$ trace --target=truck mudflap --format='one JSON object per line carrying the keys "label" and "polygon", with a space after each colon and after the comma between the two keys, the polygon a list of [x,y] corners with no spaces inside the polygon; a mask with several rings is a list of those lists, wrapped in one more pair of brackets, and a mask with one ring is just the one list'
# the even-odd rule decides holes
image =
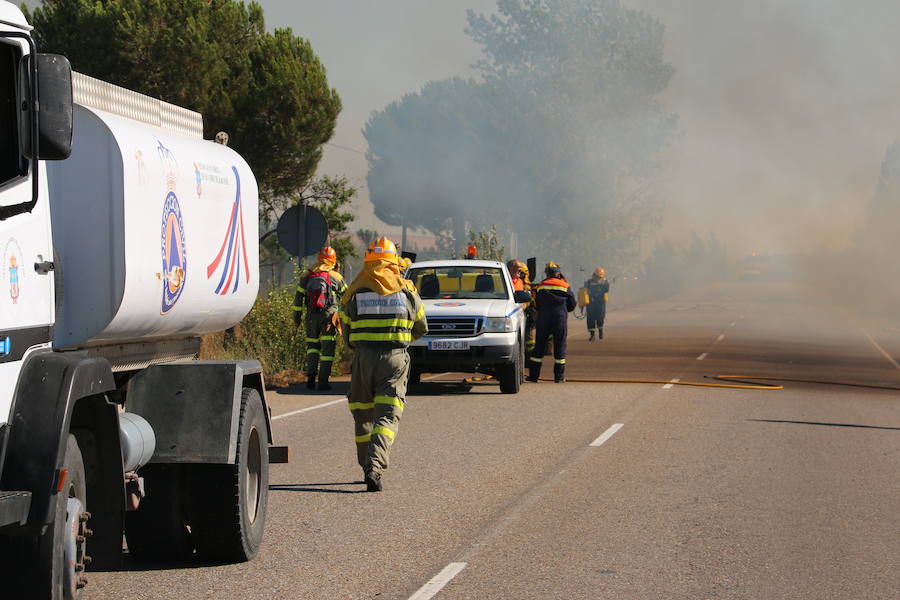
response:
{"label": "truck mudflap", "polygon": [[31,493],[23,491],[0,491],[0,529],[9,525],[23,525],[27,519],[31,502]]}
{"label": "truck mudflap", "polygon": [[[139,415],[148,421],[156,435],[156,450],[150,463],[184,463],[233,464],[236,456],[241,395],[244,388],[256,389],[265,403],[261,364],[256,361],[193,361],[155,365],[141,371],[130,380],[126,398],[126,407],[128,411]],[[271,421],[266,408],[265,413],[268,445],[272,443]]]}

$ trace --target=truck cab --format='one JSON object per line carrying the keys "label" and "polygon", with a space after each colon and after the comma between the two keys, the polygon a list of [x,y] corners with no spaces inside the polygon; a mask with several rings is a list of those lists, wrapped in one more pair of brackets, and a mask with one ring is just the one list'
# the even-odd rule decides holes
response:
{"label": "truck cab", "polygon": [[409,266],[406,275],[415,285],[424,303],[429,332],[410,346],[411,365],[411,383],[418,383],[423,373],[467,372],[488,374],[496,378],[503,393],[517,393],[524,379],[525,341],[525,320],[524,309],[531,298],[530,292],[515,291],[508,271],[501,262],[485,260],[444,260],[416,262]]}

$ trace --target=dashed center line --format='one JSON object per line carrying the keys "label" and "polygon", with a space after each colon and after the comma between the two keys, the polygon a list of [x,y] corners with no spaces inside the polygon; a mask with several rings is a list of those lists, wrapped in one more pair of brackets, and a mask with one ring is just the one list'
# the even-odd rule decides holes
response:
{"label": "dashed center line", "polygon": [[427,600],[433,597],[468,565],[464,562],[455,562],[449,564],[429,581],[425,584],[408,599],[410,600]]}
{"label": "dashed center line", "polygon": [[621,423],[616,423],[610,427],[602,434],[590,444],[590,446],[599,447],[614,435],[618,431],[625,425]]}
{"label": "dashed center line", "polygon": [[708,355],[708,354],[709,353],[705,352],[698,356],[696,360],[701,361],[705,359]]}
{"label": "dashed center line", "polygon": [[668,383],[662,386],[662,389],[671,389],[674,385],[674,384],[679,382],[681,380],[678,378],[674,378],[670,380],[670,383]]}
{"label": "dashed center line", "polygon": [[720,342],[725,339],[725,334],[720,334],[717,339],[717,340],[715,341]]}

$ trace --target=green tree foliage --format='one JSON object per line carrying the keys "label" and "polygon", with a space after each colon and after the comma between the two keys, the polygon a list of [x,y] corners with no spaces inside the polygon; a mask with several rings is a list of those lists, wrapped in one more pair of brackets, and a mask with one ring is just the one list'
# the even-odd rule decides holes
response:
{"label": "green tree foliage", "polygon": [[280,198],[296,192],[307,183],[321,157],[321,146],[332,137],[341,103],[337,92],[329,88],[324,69],[308,41],[297,37],[287,28],[266,33],[262,9],[255,1],[248,4],[234,0],[45,0],[30,16],[40,50],[67,55],[75,70],[202,113],[205,137],[212,138],[218,130],[230,133],[230,145],[248,161],[259,182],[263,210]]}
{"label": "green tree foliage", "polygon": [[500,242],[496,228],[493,224],[489,230],[479,231],[469,230],[469,241],[477,247],[478,259],[503,261],[505,254],[505,248]]}
{"label": "green tree foliage", "polygon": [[501,231],[518,231],[521,254],[549,255],[572,263],[586,255],[622,265],[635,259],[635,249],[643,233],[657,222],[659,204],[650,185],[660,173],[660,154],[675,131],[675,118],[663,110],[657,97],[669,84],[674,69],[663,60],[664,28],[654,17],[624,7],[619,0],[497,0],[497,14],[488,17],[470,12],[467,32],[483,48],[484,56],[478,65],[483,81],[453,79],[429,84],[372,115],[363,131],[369,143],[369,191],[378,216],[390,223],[424,227],[436,233],[452,230],[457,241],[466,224],[496,223]]}

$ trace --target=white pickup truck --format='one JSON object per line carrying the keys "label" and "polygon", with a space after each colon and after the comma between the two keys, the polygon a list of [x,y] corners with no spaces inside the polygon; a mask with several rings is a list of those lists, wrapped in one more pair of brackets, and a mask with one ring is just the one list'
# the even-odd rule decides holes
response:
{"label": "white pickup truck", "polygon": [[514,291],[511,279],[504,265],[498,261],[476,260],[444,260],[412,263],[405,275],[415,284],[424,303],[429,333],[410,346],[412,365],[410,384],[418,384],[423,373],[478,372],[496,376],[503,393],[517,393],[524,379],[525,341],[525,325],[524,306],[532,299],[528,291]]}

